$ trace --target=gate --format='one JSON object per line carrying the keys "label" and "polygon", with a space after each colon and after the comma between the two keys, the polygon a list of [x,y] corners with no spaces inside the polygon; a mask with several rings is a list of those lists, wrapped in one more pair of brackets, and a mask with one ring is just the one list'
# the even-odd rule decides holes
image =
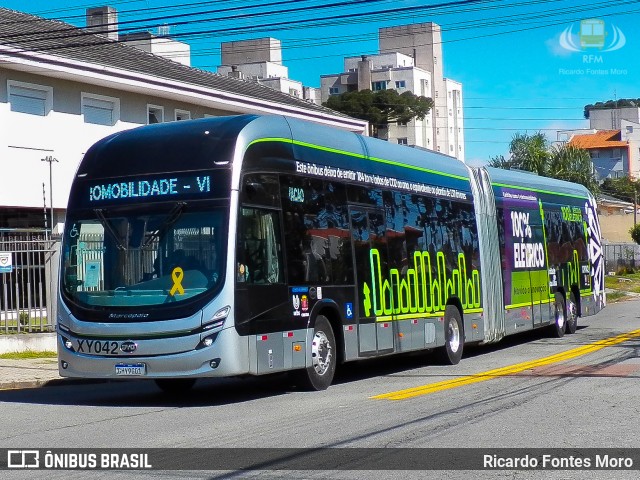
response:
{"label": "gate", "polygon": [[608,274],[620,274],[637,272],[640,268],[640,245],[633,243],[620,243],[618,244],[603,244],[603,252],[605,260],[605,272]]}
{"label": "gate", "polygon": [[58,270],[58,258],[59,242],[49,237],[47,231],[30,229],[0,229],[0,333],[11,333],[53,331],[55,326]]}

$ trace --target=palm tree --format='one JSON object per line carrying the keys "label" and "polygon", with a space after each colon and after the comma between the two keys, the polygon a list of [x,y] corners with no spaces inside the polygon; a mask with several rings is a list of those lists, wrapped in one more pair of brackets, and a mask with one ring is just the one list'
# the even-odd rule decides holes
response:
{"label": "palm tree", "polygon": [[542,176],[546,176],[547,165],[549,158],[548,143],[546,138],[543,133],[539,132],[533,135],[516,133],[512,139],[510,145],[511,160],[514,167],[523,170],[530,171]]}
{"label": "palm tree", "polygon": [[546,137],[540,132],[532,135],[524,133],[516,133],[511,140],[509,148],[509,158],[505,159],[502,155],[491,158],[489,164],[495,167],[507,169],[515,169],[529,171],[543,176],[546,175],[547,166],[549,159],[548,143]]}
{"label": "palm tree", "polygon": [[551,149],[547,176],[582,184],[594,194],[599,191],[599,185],[594,173],[593,165],[589,153],[585,150],[569,144],[564,144],[559,146],[555,146]]}

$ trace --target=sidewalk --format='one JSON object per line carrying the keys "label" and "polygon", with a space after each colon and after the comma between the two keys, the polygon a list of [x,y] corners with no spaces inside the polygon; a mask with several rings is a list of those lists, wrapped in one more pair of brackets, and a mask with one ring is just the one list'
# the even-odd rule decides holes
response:
{"label": "sidewalk", "polygon": [[57,360],[54,356],[50,358],[26,359],[12,360],[0,359],[0,390],[32,388],[60,384],[65,381],[58,374]]}

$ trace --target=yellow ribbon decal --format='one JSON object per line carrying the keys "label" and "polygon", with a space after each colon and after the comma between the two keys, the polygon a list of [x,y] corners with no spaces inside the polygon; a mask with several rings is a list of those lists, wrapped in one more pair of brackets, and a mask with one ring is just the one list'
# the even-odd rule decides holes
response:
{"label": "yellow ribbon decal", "polygon": [[171,276],[174,283],[172,288],[169,294],[174,296],[176,292],[179,294],[184,294],[185,292],[184,288],[182,287],[181,282],[184,276],[183,268],[179,267],[175,267],[172,271]]}

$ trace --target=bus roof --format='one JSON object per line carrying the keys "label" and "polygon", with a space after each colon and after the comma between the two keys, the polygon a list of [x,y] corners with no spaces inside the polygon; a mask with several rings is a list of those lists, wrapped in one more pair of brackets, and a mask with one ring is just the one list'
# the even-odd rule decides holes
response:
{"label": "bus roof", "polygon": [[556,194],[584,198],[589,198],[590,194],[589,190],[582,185],[565,181],[537,175],[529,172],[508,170],[490,167],[486,167],[491,179],[491,182],[494,187],[500,187],[515,188],[535,192]]}
{"label": "bus roof", "polygon": [[88,150],[78,169],[78,175],[100,178],[121,177],[143,173],[197,170],[213,168],[215,159],[232,160],[236,146],[246,148],[256,141],[283,140],[298,146],[304,145],[347,155],[357,162],[372,162],[439,173],[468,179],[467,167],[455,158],[426,150],[402,146],[350,132],[290,117],[276,116],[240,115],[242,116],[213,117],[189,121],[171,122],[140,127],[116,133],[99,141]]}

